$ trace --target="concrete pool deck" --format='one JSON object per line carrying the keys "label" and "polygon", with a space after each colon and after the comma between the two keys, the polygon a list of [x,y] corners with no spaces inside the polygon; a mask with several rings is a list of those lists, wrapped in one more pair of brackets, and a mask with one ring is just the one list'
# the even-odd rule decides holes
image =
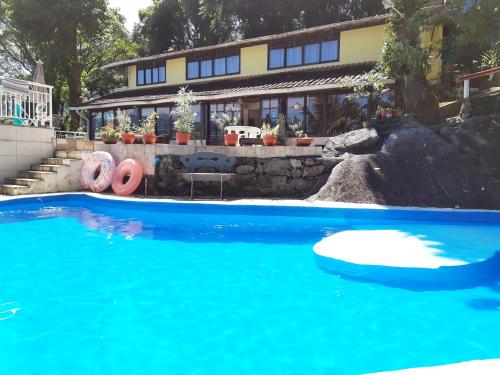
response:
{"label": "concrete pool deck", "polygon": [[469,374],[492,375],[496,375],[500,373],[500,359],[491,359],[487,360],[478,360],[458,363],[439,366],[406,369],[386,372],[373,373],[364,375],[464,375]]}

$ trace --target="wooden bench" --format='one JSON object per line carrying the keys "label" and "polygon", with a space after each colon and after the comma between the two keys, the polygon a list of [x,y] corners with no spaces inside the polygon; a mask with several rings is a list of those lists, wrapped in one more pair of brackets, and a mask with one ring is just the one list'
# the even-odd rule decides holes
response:
{"label": "wooden bench", "polygon": [[[184,168],[190,172],[182,173],[183,178],[191,183],[191,200],[193,197],[193,187],[195,181],[214,182],[220,182],[220,200],[223,196],[223,182],[231,179],[234,174],[229,172],[236,161],[234,157],[219,153],[211,152],[196,152],[198,153],[180,156],[180,160]],[[213,168],[218,172],[197,172],[195,171],[201,168]]]}

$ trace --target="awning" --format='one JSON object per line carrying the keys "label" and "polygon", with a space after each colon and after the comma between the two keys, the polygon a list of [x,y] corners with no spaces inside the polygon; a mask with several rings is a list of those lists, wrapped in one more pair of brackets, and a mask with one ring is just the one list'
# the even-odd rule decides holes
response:
{"label": "awning", "polygon": [[[238,76],[230,78],[224,78],[197,83],[189,83],[185,85],[191,90],[196,101],[216,101],[261,96],[271,96],[295,94],[340,89],[348,89],[343,82],[345,77],[354,79],[373,69],[375,62],[351,64],[322,67],[305,68],[301,70],[267,74],[245,77]],[[73,110],[79,110],[83,109],[92,110],[112,108],[123,108],[137,106],[155,106],[174,103],[180,85],[151,87],[117,91],[85,103],[82,107],[69,108]],[[391,84],[393,80],[387,80],[386,83]]]}

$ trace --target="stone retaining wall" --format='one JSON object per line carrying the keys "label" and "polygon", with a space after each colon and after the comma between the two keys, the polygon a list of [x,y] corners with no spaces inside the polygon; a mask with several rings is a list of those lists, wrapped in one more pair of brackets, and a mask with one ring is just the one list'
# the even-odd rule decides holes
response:
{"label": "stone retaining wall", "polygon": [[[292,156],[288,157],[261,158],[255,157],[238,157],[236,162],[231,172],[235,174],[231,180],[224,184],[224,195],[238,197],[276,197],[299,198],[308,196],[317,191],[324,183],[330,174],[331,170],[335,164],[330,160],[312,156]],[[158,195],[185,196],[190,194],[190,183],[183,179],[182,175],[183,169],[178,155],[163,155],[159,157],[159,162],[156,166],[155,184]],[[195,196],[217,195],[220,187],[219,182],[195,182]]]}

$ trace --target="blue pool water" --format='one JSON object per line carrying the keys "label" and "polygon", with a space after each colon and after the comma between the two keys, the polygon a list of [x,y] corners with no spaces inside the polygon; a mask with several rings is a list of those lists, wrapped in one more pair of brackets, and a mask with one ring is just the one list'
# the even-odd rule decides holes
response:
{"label": "blue pool water", "polygon": [[385,210],[267,207],[119,202],[78,195],[45,198],[42,202],[33,198],[0,203],[0,373],[35,374],[356,374],[500,357],[500,269],[470,288],[437,287],[418,291],[396,282],[388,285],[319,268],[312,249],[322,239],[343,230],[393,230],[430,241],[443,253],[472,263],[486,259],[500,249],[500,213],[467,213]]}

